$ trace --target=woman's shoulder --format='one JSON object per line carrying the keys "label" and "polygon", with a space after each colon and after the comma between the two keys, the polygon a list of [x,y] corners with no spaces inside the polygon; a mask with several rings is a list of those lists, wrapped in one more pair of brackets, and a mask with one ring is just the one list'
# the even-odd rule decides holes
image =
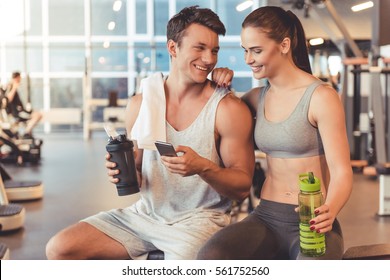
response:
{"label": "woman's shoulder", "polygon": [[340,98],[340,96],[338,92],[329,84],[325,82],[319,81],[318,84],[320,84],[316,87],[313,97],[318,100],[317,101],[321,102],[329,99],[336,98]]}

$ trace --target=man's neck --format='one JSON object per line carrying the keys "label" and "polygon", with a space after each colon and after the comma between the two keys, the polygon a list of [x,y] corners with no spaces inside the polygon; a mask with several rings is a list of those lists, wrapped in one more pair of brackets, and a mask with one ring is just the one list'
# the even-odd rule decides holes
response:
{"label": "man's neck", "polygon": [[170,75],[165,81],[164,85],[165,93],[168,99],[173,100],[180,103],[182,100],[189,99],[193,99],[202,98],[206,96],[209,97],[208,95],[210,85],[210,81],[207,80],[203,83],[187,83],[174,78],[176,77]]}

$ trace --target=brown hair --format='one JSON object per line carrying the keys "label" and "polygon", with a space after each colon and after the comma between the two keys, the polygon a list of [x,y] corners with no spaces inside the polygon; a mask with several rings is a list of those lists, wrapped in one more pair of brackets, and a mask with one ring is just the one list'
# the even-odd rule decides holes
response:
{"label": "brown hair", "polygon": [[14,79],[21,76],[20,72],[13,72],[12,75],[12,79]]}
{"label": "brown hair", "polygon": [[190,24],[196,23],[204,26],[210,29],[219,35],[225,35],[226,31],[224,24],[221,21],[216,13],[211,10],[207,8],[199,8],[199,6],[192,6],[184,8],[177,14],[170,19],[167,25],[167,41],[172,40],[180,45],[181,41],[185,34],[185,30],[187,29]]}
{"label": "brown hair", "polygon": [[297,67],[308,73],[312,74],[310,64],[304,30],[300,21],[295,14],[290,11],[286,11],[280,7],[272,6],[264,6],[252,11],[244,20],[242,24],[242,28],[251,27],[261,28],[263,32],[267,34],[268,37],[278,43],[282,42],[284,38],[288,37],[291,41],[292,56],[293,60]]}

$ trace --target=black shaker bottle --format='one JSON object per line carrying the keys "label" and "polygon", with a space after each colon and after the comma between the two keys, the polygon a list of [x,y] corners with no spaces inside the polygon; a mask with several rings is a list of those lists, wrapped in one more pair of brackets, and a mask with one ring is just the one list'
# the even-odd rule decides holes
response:
{"label": "black shaker bottle", "polygon": [[123,196],[133,194],[139,192],[139,186],[137,178],[133,148],[134,147],[133,142],[127,139],[126,135],[121,134],[116,137],[110,137],[109,141],[106,147],[107,152],[111,155],[110,161],[117,163],[116,169],[119,169],[120,173],[114,176],[114,177],[119,179],[119,181],[116,185],[118,194],[119,196]]}

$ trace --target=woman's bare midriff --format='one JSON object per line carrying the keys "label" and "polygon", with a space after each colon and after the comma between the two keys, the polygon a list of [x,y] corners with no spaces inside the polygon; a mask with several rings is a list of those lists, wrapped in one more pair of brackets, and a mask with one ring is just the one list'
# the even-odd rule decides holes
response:
{"label": "woman's bare midriff", "polygon": [[322,191],[324,196],[326,195],[326,190],[329,183],[329,174],[325,158],[322,154],[321,156],[317,156],[301,158],[273,158],[267,155],[267,166],[268,166],[266,179],[263,186],[261,194],[261,199],[269,200],[282,203],[297,205],[298,203],[298,195],[299,191],[298,176],[303,173],[313,172],[315,177],[320,179]]}

